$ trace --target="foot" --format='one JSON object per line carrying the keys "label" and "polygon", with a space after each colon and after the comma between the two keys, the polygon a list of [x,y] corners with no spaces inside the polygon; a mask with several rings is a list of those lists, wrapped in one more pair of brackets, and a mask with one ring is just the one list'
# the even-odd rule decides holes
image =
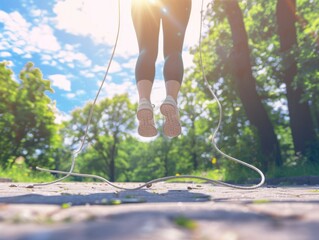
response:
{"label": "foot", "polygon": [[176,137],[181,134],[181,126],[179,116],[179,112],[176,101],[175,101],[173,97],[169,96],[167,96],[160,108],[161,113],[165,116],[165,121],[163,126],[163,130],[164,134],[168,137]]}
{"label": "foot", "polygon": [[153,107],[151,103],[146,99],[141,99],[138,106],[137,115],[137,119],[139,120],[138,133],[140,136],[147,137],[153,137],[157,135],[157,130],[155,127],[153,112]]}

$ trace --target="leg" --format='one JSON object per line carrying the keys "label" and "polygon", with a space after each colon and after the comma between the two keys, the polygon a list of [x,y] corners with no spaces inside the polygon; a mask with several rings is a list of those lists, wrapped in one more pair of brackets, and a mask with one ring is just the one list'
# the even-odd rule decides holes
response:
{"label": "leg", "polygon": [[138,132],[141,136],[150,137],[157,135],[157,131],[155,127],[152,104],[150,102],[150,97],[155,74],[155,64],[158,52],[158,40],[160,21],[160,16],[157,5],[148,0],[132,0],[132,18],[137,38],[139,49],[139,56],[136,64],[135,75],[137,83],[137,87],[139,96],[139,104],[137,112],[137,117],[139,121]]}
{"label": "leg", "polygon": [[164,44],[164,55],[165,59],[164,68],[164,76],[166,87],[167,95],[172,96],[176,101],[179,92],[183,77],[184,71],[182,56],[182,52],[185,33],[189,18],[191,10],[191,0],[179,0],[177,1],[163,0],[166,8],[162,13],[163,24]]}
{"label": "leg", "polygon": [[191,0],[184,0],[174,1],[164,0],[166,9],[162,13],[163,30],[164,40],[164,55],[165,59],[164,68],[164,76],[167,96],[160,108],[161,112],[165,117],[165,121],[163,127],[164,134],[169,137],[177,137],[181,132],[181,126],[179,118],[179,113],[177,105],[177,98],[182,82],[184,71],[182,56],[182,51],[185,33],[189,18],[191,9]]}
{"label": "leg", "polygon": [[155,75],[155,65],[158,52],[158,41],[160,22],[160,15],[157,4],[152,2],[148,0],[132,0],[132,18],[137,38],[139,49],[139,54],[135,70],[135,77],[137,82],[137,86],[140,100],[141,99],[145,98],[150,101],[150,96],[153,83]]}

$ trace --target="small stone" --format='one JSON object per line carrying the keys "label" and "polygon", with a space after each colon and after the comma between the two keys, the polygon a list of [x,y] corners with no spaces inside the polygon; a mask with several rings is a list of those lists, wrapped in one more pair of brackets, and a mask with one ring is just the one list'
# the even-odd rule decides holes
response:
{"label": "small stone", "polygon": [[108,204],[108,200],[105,198],[104,197],[101,201],[101,204],[104,205]]}

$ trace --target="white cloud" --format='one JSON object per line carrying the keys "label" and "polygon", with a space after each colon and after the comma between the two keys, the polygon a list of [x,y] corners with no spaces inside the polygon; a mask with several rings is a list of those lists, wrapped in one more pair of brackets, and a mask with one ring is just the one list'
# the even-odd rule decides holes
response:
{"label": "white cloud", "polygon": [[57,66],[57,62],[53,60],[50,62],[51,67],[52,66]]}
{"label": "white cloud", "polygon": [[67,91],[71,91],[71,83],[67,78],[65,75],[57,74],[53,74],[55,75],[50,75],[48,78],[52,81],[52,85],[55,86],[60,89]]}
{"label": "white cloud", "polygon": [[10,46],[10,45],[4,38],[0,33],[1,42],[0,40],[0,50],[7,50]]}
{"label": "white cloud", "polygon": [[46,16],[47,12],[43,11],[31,10],[31,15],[35,17],[38,21],[33,20],[33,23],[27,21],[20,13],[16,11],[9,13],[0,10],[0,23],[3,23],[3,32],[1,33],[1,37],[6,39],[0,43],[0,50],[11,49],[17,54],[22,55],[26,58],[31,58],[34,52],[35,53],[41,54],[42,63],[49,65],[53,63],[51,60],[55,59],[55,66],[57,62],[66,64],[70,67],[80,66],[81,67],[91,67],[92,61],[87,56],[76,49],[77,46],[73,46],[69,44],[61,45],[56,37],[54,33],[54,29],[48,24],[49,20]]}
{"label": "white cloud", "polygon": [[61,47],[59,43],[53,33],[53,29],[48,25],[43,24],[32,28],[31,29],[30,33],[29,31],[28,43],[34,46],[38,49],[42,51],[46,51],[53,52],[58,51],[62,48]]}
{"label": "white cloud", "polygon": [[[26,31],[21,31],[28,29],[30,26],[30,24],[23,18],[19,12],[15,11],[9,14],[5,12],[0,10],[0,21],[4,23],[4,29],[13,31],[11,33],[15,33],[17,29],[21,34],[22,35],[26,35],[29,33]],[[6,33],[10,36],[10,32]]]}
{"label": "white cloud", "polygon": [[183,59],[184,67],[185,69],[190,67],[193,66],[193,55],[189,54],[191,53],[185,51],[183,54]]}
{"label": "white cloud", "polygon": [[[201,0],[196,0],[198,1],[192,1],[192,9],[191,14],[188,25],[185,37],[185,39],[184,43],[185,47],[190,47],[198,44],[200,32],[201,16]],[[209,0],[204,0],[204,9],[203,9],[205,12],[207,4],[211,3],[213,1]]]}
{"label": "white cloud", "polygon": [[68,50],[62,50],[58,52],[57,53],[56,57],[58,58],[61,63],[78,63],[82,65],[84,67],[90,67],[92,63],[92,61],[86,57],[83,53],[70,51]]}
{"label": "white cloud", "polygon": [[105,66],[95,65],[94,67],[93,65],[92,72],[96,73],[101,72],[102,72],[102,73],[106,71],[107,66]]}
{"label": "white cloud", "polygon": [[[132,82],[128,81],[127,81],[120,84],[119,84],[112,82],[105,82],[103,86],[103,90],[101,96],[112,98],[113,96],[117,94],[121,94],[128,93],[131,101],[134,102],[136,102],[138,98],[137,97],[137,92],[136,87]],[[98,84],[101,84],[101,81],[99,81]]]}
{"label": "white cloud", "polygon": [[[104,75],[107,69],[107,65],[103,66],[99,65],[95,65],[91,68],[85,69],[80,71],[81,74],[85,77],[89,78],[93,78],[98,76],[99,78],[103,75]],[[122,74],[122,67],[120,63],[114,60],[113,60],[110,68],[108,73],[109,75],[115,73],[117,73]]]}
{"label": "white cloud", "polygon": [[55,114],[55,123],[57,124],[61,124],[62,122],[71,120],[72,116],[71,118],[71,115],[64,113],[66,112],[59,111],[56,107]]}
{"label": "white cloud", "polygon": [[83,90],[78,90],[72,93],[71,92],[64,95],[69,99],[73,99],[77,97],[77,96],[81,96],[85,94],[86,92]]}
{"label": "white cloud", "polygon": [[12,51],[19,55],[23,54],[25,52],[19,48],[15,47],[14,48],[13,46]]}
{"label": "white cloud", "polygon": [[109,24],[106,27],[106,23],[114,23],[114,17],[116,17],[116,13],[114,10],[114,1],[109,1],[99,0],[101,1],[93,0],[67,0],[65,1],[60,1],[54,6],[53,11],[56,15],[56,24],[57,28],[76,35],[88,36],[94,39],[98,43],[103,43],[108,40],[107,35],[111,33],[109,27],[113,25]]}
{"label": "white cloud", "polygon": [[88,78],[94,78],[96,75],[89,70],[85,69],[86,70],[81,70],[80,73],[83,77]]}
{"label": "white cloud", "polygon": [[67,66],[71,68],[75,68],[75,64],[73,63],[68,63]]}
{"label": "white cloud", "polygon": [[66,96],[68,99],[72,99],[75,98],[76,94],[74,93],[67,93]]}
{"label": "white cloud", "polygon": [[[72,34],[77,35],[90,37],[97,44],[107,44],[105,45],[113,46],[115,42],[115,38],[118,24],[118,10],[117,1],[93,0],[67,0],[63,1],[59,1],[54,7],[53,10],[56,15],[55,21],[57,28]],[[120,36],[116,53],[117,56],[125,57],[129,57],[137,53],[137,45],[133,25],[131,19],[131,0],[126,0],[121,2],[121,29]]]}
{"label": "white cloud", "polygon": [[[113,60],[110,67],[109,72],[110,74],[120,72],[122,68],[121,66],[117,61]],[[105,65],[104,70],[105,73],[107,67]]]}
{"label": "white cloud", "polygon": [[84,95],[85,93],[85,91],[83,90],[77,90],[76,93],[77,96]]}
{"label": "white cloud", "polygon": [[11,57],[11,53],[9,52],[3,51],[5,52],[0,52],[0,57]]}
{"label": "white cloud", "polygon": [[15,66],[15,64],[11,61],[6,61],[8,62],[8,66],[11,67]]}
{"label": "white cloud", "polygon": [[129,69],[134,70],[135,68],[136,63],[137,59],[137,55],[136,57],[132,58],[128,61],[126,63],[122,64],[123,67]]}
{"label": "white cloud", "polygon": [[53,59],[53,56],[48,54],[42,54],[41,56],[41,60],[45,61],[49,61]]}
{"label": "white cloud", "polygon": [[[119,73],[118,72],[118,76],[120,76],[123,80],[126,79],[131,80],[130,76],[131,76],[130,73],[123,71]],[[134,77],[135,76],[132,77],[133,79]]]}
{"label": "white cloud", "polygon": [[4,25],[4,34],[6,37],[8,42],[11,42],[13,46],[23,49],[27,46],[33,46],[33,51],[37,52],[48,51],[56,51],[60,49],[60,46],[56,38],[53,34],[52,28],[47,25],[43,24],[37,26],[33,26],[28,22],[24,18],[20,13],[16,11],[9,13],[0,10],[0,20]]}
{"label": "white cloud", "polygon": [[33,58],[31,57],[33,56],[29,53],[28,53],[23,56],[23,57],[27,59]]}
{"label": "white cloud", "polygon": [[33,17],[39,17],[41,15],[42,11],[39,9],[32,9],[30,12]]}
{"label": "white cloud", "polygon": [[156,107],[160,106],[160,105],[164,99],[166,95],[165,84],[164,80],[155,80],[153,84],[152,92],[151,97],[151,101]]}

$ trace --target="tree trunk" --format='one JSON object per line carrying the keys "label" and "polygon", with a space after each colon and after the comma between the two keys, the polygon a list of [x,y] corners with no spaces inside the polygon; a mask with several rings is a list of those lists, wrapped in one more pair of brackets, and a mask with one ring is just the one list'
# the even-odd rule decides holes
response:
{"label": "tree trunk", "polygon": [[295,57],[291,51],[297,46],[296,21],[296,0],[277,0],[276,14],[280,44],[280,49],[284,56],[282,61],[284,66],[283,75],[283,80],[286,86],[286,95],[288,103],[288,107],[290,120],[290,124],[293,140],[295,152],[305,154],[309,145],[310,144],[315,141],[315,136],[314,125],[311,117],[310,108],[308,102],[302,102],[302,97],[304,93],[302,87],[294,84],[294,79],[297,74],[297,65]]}
{"label": "tree trunk", "polygon": [[165,152],[164,157],[164,176],[169,176],[169,167],[168,164],[169,166],[168,152]]}
{"label": "tree trunk", "polygon": [[249,121],[256,127],[259,136],[261,148],[264,158],[262,161],[262,166],[263,170],[267,170],[270,166],[281,166],[282,164],[280,149],[279,143],[272,124],[268,115],[258,95],[256,88],[256,80],[253,76],[251,67],[247,33],[244,25],[243,16],[237,0],[228,0],[223,2],[224,9],[230,25],[232,33],[233,45],[233,51],[231,56],[232,64],[232,72],[237,92],[241,100]]}
{"label": "tree trunk", "polygon": [[191,150],[191,154],[193,165],[194,170],[198,170],[199,165],[198,162],[197,155],[197,151],[196,146],[197,146],[196,142],[195,129],[195,119],[192,119],[192,125],[191,129],[192,133],[191,138],[191,144],[192,148]]}
{"label": "tree trunk", "polygon": [[171,147],[170,143],[171,144],[169,140],[164,139],[163,144],[163,149],[162,149],[164,153],[163,157],[164,167],[164,176],[168,176],[170,175],[169,172],[169,157],[168,155],[170,151],[170,145]]}
{"label": "tree trunk", "polygon": [[118,137],[116,132],[113,136],[113,144],[111,148],[110,155],[110,164],[109,168],[110,174],[109,172],[110,176],[110,181],[113,182],[115,181],[115,160],[117,153],[117,149]]}

